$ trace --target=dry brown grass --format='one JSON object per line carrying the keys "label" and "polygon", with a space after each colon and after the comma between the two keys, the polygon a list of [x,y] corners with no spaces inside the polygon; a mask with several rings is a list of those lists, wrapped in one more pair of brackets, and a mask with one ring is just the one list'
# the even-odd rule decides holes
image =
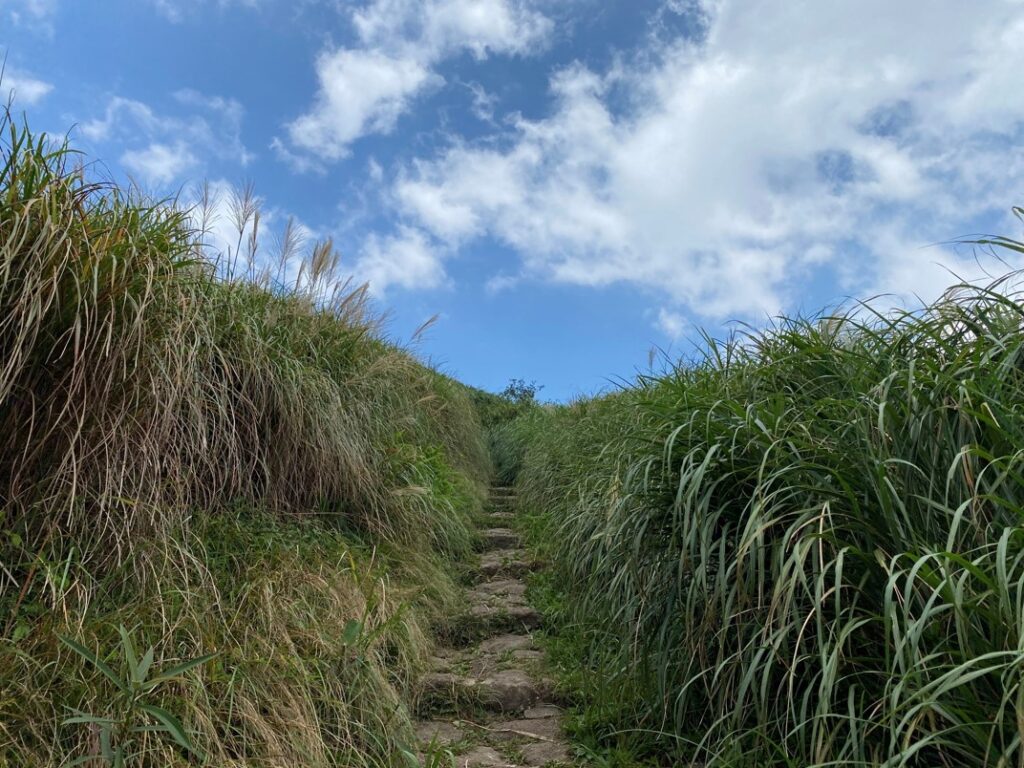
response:
{"label": "dry brown grass", "polygon": [[[285,228],[273,258],[263,256],[257,200],[246,190],[233,204],[238,246],[212,260],[196,227],[205,207],[189,212],[85,179],[66,147],[49,143],[6,119],[0,159],[0,435],[0,504],[4,510],[0,598],[6,637],[0,655],[0,759],[16,764],[52,765],[96,747],[87,730],[59,726],[69,707],[92,711],[109,704],[102,680],[58,647],[55,632],[70,634],[105,654],[120,622],[155,646],[161,660],[217,651],[218,659],[163,695],[168,708],[179,712],[216,765],[385,765],[408,734],[402,693],[430,645],[422,628],[451,593],[443,559],[469,551],[468,519],[488,470],[478,425],[464,390],[382,339],[363,291],[337,278],[338,257],[329,242],[316,244],[303,260],[293,228]],[[182,752],[146,734],[138,764],[165,765],[185,760]],[[353,621],[359,624],[358,647],[340,640]]]}

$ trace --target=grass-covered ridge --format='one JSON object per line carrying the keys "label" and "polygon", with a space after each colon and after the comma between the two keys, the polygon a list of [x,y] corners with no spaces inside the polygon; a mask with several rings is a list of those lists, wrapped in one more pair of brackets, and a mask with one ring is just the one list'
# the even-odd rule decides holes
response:
{"label": "grass-covered ridge", "polygon": [[[293,264],[294,238],[284,234],[278,268],[262,271],[251,244],[214,266],[187,211],[90,180],[66,146],[41,139],[8,120],[0,121],[0,493],[3,515],[0,531],[0,765],[62,765],[75,757],[108,755],[100,764],[167,765],[392,766],[412,760],[408,703],[431,642],[429,635],[453,597],[451,563],[472,551],[469,517],[478,507],[490,467],[478,422],[466,389],[381,338],[362,293],[337,282],[330,244],[318,244],[299,269]],[[258,225],[256,210],[239,207],[240,232]]]}
{"label": "grass-covered ridge", "polygon": [[881,317],[866,310],[810,321],[783,321],[766,332],[708,344],[706,355],[608,396],[554,409],[535,409],[519,421],[518,434],[525,457],[517,482],[524,509],[537,514],[556,568],[553,610],[562,609],[559,645],[569,664],[567,681],[581,699],[580,734],[600,752],[716,766],[897,765],[901,766],[1018,765],[1024,758],[1024,485],[1024,307],[1003,283],[988,290],[961,286],[924,311]]}

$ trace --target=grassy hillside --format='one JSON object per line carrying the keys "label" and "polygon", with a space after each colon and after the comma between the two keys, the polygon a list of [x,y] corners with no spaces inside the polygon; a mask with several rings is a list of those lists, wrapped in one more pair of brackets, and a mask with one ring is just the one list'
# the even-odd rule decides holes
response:
{"label": "grassy hillside", "polygon": [[7,120],[0,123],[0,494],[4,514],[0,534],[0,765],[62,765],[75,757],[105,755],[102,764],[256,766],[392,766],[411,761],[408,704],[431,644],[430,632],[453,598],[452,565],[472,548],[468,518],[478,507],[490,467],[478,421],[466,390],[382,339],[361,292],[337,283],[331,244],[318,244],[304,260],[294,255],[295,239],[286,232],[273,270],[250,233],[259,223],[255,207],[238,206],[240,250],[213,264],[186,212],[89,179],[67,147],[38,138]]}
{"label": "grassy hillside", "polygon": [[646,756],[663,765],[694,759],[710,766],[797,766],[820,765],[992,766],[1021,764],[1024,706],[1024,312],[1018,295],[1003,295],[998,284],[991,291],[960,287],[924,311],[880,318],[865,311],[808,321],[783,321],[767,332],[709,344],[706,355],[605,397],[527,414],[517,426],[524,461],[517,482],[524,509],[532,512],[557,569],[545,592],[563,628],[557,641],[568,686],[582,704],[577,726],[581,737],[613,765]]}

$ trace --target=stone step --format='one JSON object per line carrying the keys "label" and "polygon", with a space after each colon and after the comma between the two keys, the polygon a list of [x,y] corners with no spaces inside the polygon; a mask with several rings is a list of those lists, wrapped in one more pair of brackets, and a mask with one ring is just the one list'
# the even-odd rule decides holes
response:
{"label": "stone step", "polygon": [[481,524],[491,528],[508,528],[512,522],[516,519],[515,513],[485,513],[479,519]]}
{"label": "stone step", "polygon": [[417,722],[414,726],[417,738],[421,745],[428,746],[432,744],[440,746],[445,746],[465,740],[467,736],[466,732],[454,724],[444,720],[425,720]]}
{"label": "stone step", "polygon": [[457,757],[458,768],[523,768],[515,763],[511,762],[493,748],[486,746],[476,746],[464,754]]}
{"label": "stone step", "polygon": [[[501,766],[513,766],[517,768],[529,768],[569,762],[571,758],[561,728],[561,710],[553,705],[542,705],[527,710],[520,719],[499,721],[482,725],[460,720],[430,720],[418,722],[415,727],[418,740],[423,748],[452,748],[457,754],[457,765],[490,768]],[[495,747],[503,751],[511,751],[521,757],[522,761],[512,762]]]}
{"label": "stone step", "polygon": [[469,592],[470,602],[482,602],[499,598],[507,598],[521,603],[525,600],[526,585],[521,579],[495,578],[478,584]]}
{"label": "stone step", "polygon": [[495,636],[481,642],[478,647],[481,654],[485,656],[496,656],[513,655],[517,653],[539,653],[532,637],[528,635],[510,633]]}
{"label": "stone step", "polygon": [[421,691],[417,708],[420,713],[472,711],[482,709],[487,711],[505,713],[520,713],[535,706],[547,691],[521,669],[501,669],[481,679],[462,675],[452,672],[436,672],[426,675],[421,682]]}
{"label": "stone step", "polygon": [[483,638],[490,637],[510,632],[535,630],[542,625],[542,616],[532,607],[525,605],[503,606],[475,605],[470,608],[466,622],[467,626],[467,631],[472,637]]}
{"label": "stone step", "polygon": [[457,620],[458,636],[465,642],[518,632],[528,632],[542,626],[542,615],[525,601],[525,584],[520,580],[496,578],[479,584],[468,593],[469,609]]}
{"label": "stone step", "polygon": [[508,528],[492,528],[481,531],[481,536],[488,550],[496,550],[516,548],[521,545],[521,540],[518,534],[514,531]]}
{"label": "stone step", "polygon": [[481,556],[480,571],[485,578],[491,578],[499,575],[503,576],[520,577],[536,569],[538,563],[527,552],[521,549],[500,549],[487,552]]}

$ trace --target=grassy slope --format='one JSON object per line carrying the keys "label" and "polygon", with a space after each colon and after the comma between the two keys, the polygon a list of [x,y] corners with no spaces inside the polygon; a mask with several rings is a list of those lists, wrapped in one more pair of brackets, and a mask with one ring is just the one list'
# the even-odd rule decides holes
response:
{"label": "grassy slope", "polygon": [[[281,276],[295,273],[287,236],[277,274],[257,273],[254,244],[232,268],[245,279],[218,279],[184,213],[85,179],[67,151],[0,120],[0,357],[0,563],[0,765],[58,765],[77,755],[123,750],[133,765],[209,764],[214,765],[390,766],[403,764],[411,737],[407,706],[431,643],[430,632],[453,598],[452,565],[471,550],[469,516],[478,508],[490,465],[467,390],[380,339],[360,292],[337,287],[330,244],[318,245],[287,288]],[[215,653],[214,659],[150,688],[117,683],[128,657],[118,626],[123,625],[138,657],[151,645],[155,654],[149,676],[181,661]],[[195,752],[177,744],[157,709],[181,721]],[[60,724],[75,710],[106,719],[94,723]],[[243,229],[257,225],[253,209],[238,211]],[[111,677],[85,658],[90,652],[108,663]],[[59,635],[84,645],[84,655],[59,642]]]}
{"label": "grassy slope", "polygon": [[715,766],[805,765],[1011,765],[1023,760],[1021,718],[1024,708],[1024,517],[1021,476],[1024,449],[1024,314],[1018,297],[962,287],[922,313],[883,318],[858,315],[782,323],[771,332],[712,346],[706,357],[607,397],[528,415],[517,426],[523,460],[517,478],[521,497],[557,566],[545,593],[563,628],[557,642],[569,686],[580,699],[579,736],[615,765],[646,756],[671,763],[694,758]]}

